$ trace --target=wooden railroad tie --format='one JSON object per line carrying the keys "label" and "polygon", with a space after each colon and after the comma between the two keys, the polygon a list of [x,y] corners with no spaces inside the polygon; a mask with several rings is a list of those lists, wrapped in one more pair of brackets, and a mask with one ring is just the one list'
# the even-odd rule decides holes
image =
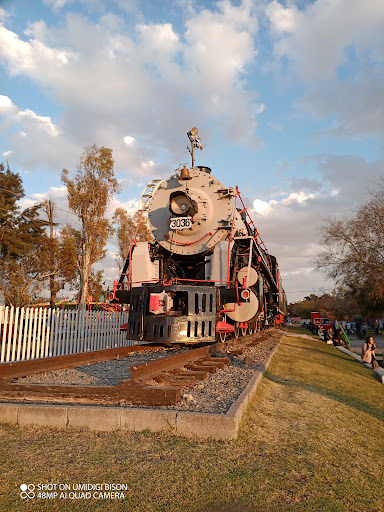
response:
{"label": "wooden railroad tie", "polygon": [[[84,354],[76,354],[68,356],[61,356],[45,360],[23,361],[2,366],[0,373],[0,399],[30,402],[67,403],[95,403],[115,405],[122,405],[127,404],[153,406],[175,405],[181,398],[181,388],[192,388],[198,380],[205,380],[209,373],[213,373],[230,363],[229,357],[216,357],[209,354],[217,353],[217,347],[209,346],[196,349],[156,361],[151,361],[131,368],[131,379],[117,386],[52,385],[34,384],[25,384],[14,382],[9,382],[10,379],[36,373],[80,365],[129,355],[133,351],[144,350],[144,347],[127,347]],[[152,379],[158,384],[154,386],[144,383]],[[235,349],[230,352],[240,352]]]}
{"label": "wooden railroad tie", "polygon": [[195,376],[179,375],[173,375],[166,373],[162,373],[157,376],[153,377],[154,381],[160,384],[170,386],[176,386],[192,388],[196,384],[196,380]]}
{"label": "wooden railroad tie", "polygon": [[61,403],[70,402],[84,402],[108,404],[118,404],[121,402],[126,402],[135,405],[146,405],[150,406],[159,405],[175,405],[181,398],[179,386],[170,386],[166,387],[158,386],[148,386],[141,384],[136,384],[124,383],[118,386],[85,386],[67,385],[61,386],[57,385],[53,386],[49,386],[38,384],[21,384],[1,382],[0,391],[0,399],[4,398],[23,399],[29,401],[45,401]]}
{"label": "wooden railroad tie", "polygon": [[209,363],[205,364],[201,363],[192,363],[185,365],[186,368],[195,371],[205,371],[209,373],[214,373],[218,370],[217,366],[213,365],[209,365]]}
{"label": "wooden railroad tie", "polygon": [[198,380],[205,380],[207,377],[208,373],[207,371],[187,370],[172,370],[168,372],[166,372],[172,375],[182,375],[193,376]]}

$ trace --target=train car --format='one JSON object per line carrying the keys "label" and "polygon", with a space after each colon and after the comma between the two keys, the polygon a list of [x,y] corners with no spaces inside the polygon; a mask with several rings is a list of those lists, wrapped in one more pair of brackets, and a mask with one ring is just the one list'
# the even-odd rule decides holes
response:
{"label": "train car", "polygon": [[128,339],[159,343],[176,343],[189,344],[215,341],[259,331],[267,326],[283,324],[286,310],[286,301],[276,258],[269,254],[242,200],[237,188],[226,187],[211,173],[212,169],[194,164],[194,149],[203,148],[196,127],[187,133],[191,144],[189,151],[192,157],[192,167],[182,164],[170,178],[153,182],[142,198],[141,216],[147,215],[155,243],[133,241],[119,281],[115,282],[111,299],[129,305]]}

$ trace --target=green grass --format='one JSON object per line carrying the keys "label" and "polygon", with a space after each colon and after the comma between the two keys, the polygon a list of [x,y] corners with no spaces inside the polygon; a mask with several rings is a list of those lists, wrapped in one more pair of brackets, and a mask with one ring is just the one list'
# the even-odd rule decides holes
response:
{"label": "green grass", "polygon": [[[27,427],[1,426],[0,473],[0,508],[1,512],[32,511],[77,511],[190,512],[297,512],[317,511],[344,512],[384,511],[384,386],[377,381],[374,373],[332,346],[302,338],[285,337],[243,419],[238,440],[225,442],[190,440],[163,433],[159,434],[122,432],[98,433]],[[90,501],[36,500],[23,503],[19,496],[19,484],[30,482],[82,483],[113,482],[129,483],[129,489],[124,500]]]}
{"label": "green grass", "polygon": [[289,334],[306,334],[310,336],[312,336],[312,335],[311,331],[303,327],[297,326],[286,326],[286,329]]}

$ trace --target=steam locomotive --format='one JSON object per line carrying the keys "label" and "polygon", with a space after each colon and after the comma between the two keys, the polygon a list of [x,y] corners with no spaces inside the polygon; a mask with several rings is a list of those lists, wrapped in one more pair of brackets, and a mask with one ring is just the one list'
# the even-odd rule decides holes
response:
{"label": "steam locomotive", "polygon": [[286,302],[276,258],[268,253],[237,189],[225,187],[211,172],[211,168],[194,165],[194,149],[203,149],[197,128],[193,128],[188,134],[191,145],[187,147],[192,157],[192,167],[182,164],[170,178],[153,182],[149,187],[150,192],[142,196],[141,219],[143,215],[147,216],[155,243],[133,241],[119,281],[115,283],[111,298],[121,304],[130,304],[127,339],[159,343],[192,343],[210,342],[243,335],[261,330],[268,326],[284,323]]}

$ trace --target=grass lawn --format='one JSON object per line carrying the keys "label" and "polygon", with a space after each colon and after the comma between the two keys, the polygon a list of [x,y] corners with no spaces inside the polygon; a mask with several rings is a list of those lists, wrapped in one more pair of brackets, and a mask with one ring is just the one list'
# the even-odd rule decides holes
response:
{"label": "grass lawn", "polygon": [[287,326],[286,328],[288,333],[293,334],[306,334],[310,336],[314,335],[313,334],[311,331],[303,327],[299,326]]}
{"label": "grass lawn", "polygon": [[[192,440],[176,437],[170,434],[130,433],[120,431],[97,433],[1,425],[0,476],[0,511],[5,512],[30,511],[100,511],[159,512],[163,511],[210,512],[326,511],[333,512],[384,512],[384,386],[377,381],[373,372],[330,345],[297,337],[284,337],[282,342],[243,420],[238,440],[225,442]],[[30,483],[128,483],[124,500],[85,500],[55,499],[22,501],[19,496],[19,484]]]}

